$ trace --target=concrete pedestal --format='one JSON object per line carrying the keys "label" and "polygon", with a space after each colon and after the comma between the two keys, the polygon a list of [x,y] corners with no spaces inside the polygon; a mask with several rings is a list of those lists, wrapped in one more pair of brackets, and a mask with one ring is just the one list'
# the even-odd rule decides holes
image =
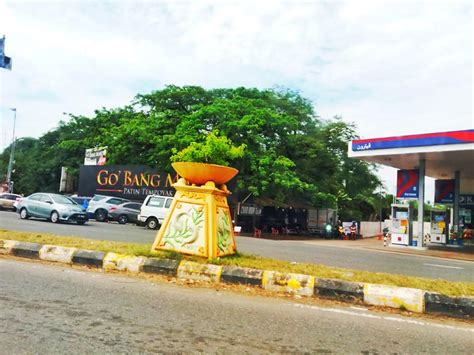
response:
{"label": "concrete pedestal", "polygon": [[191,185],[182,177],[173,187],[177,190],[168,214],[156,237],[152,250],[171,250],[181,253],[210,258],[214,258],[235,253],[236,248],[231,216],[226,196],[231,195],[225,184],[217,188],[212,180],[201,186]]}

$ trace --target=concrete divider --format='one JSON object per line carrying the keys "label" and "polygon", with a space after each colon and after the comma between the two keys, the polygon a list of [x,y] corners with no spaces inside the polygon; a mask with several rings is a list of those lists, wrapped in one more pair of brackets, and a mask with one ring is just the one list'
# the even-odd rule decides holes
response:
{"label": "concrete divider", "polygon": [[209,264],[202,264],[194,262],[188,261],[181,261],[178,268],[177,273],[179,279],[192,280],[206,281],[208,282],[219,283],[222,271],[222,266],[215,265]]}
{"label": "concrete divider", "polygon": [[27,258],[38,259],[39,257],[39,250],[42,248],[43,244],[24,242],[17,242],[12,246],[11,251],[11,255]]}
{"label": "concrete divider", "polygon": [[316,278],[315,285],[315,293],[321,297],[341,300],[348,301],[356,301],[363,302],[364,298],[364,285],[361,283],[351,282],[340,280],[329,279],[321,278]]}
{"label": "concrete divider", "polygon": [[103,268],[107,270],[111,270],[126,271],[133,273],[137,273],[141,271],[142,267],[145,262],[146,258],[145,257],[141,257],[125,255],[118,254],[109,252],[111,253],[107,253],[103,261]]}
{"label": "concrete divider", "polygon": [[414,312],[420,313],[424,313],[424,290],[409,288],[372,284],[364,284],[364,303],[371,305],[384,306],[393,308],[404,309]]}
{"label": "concrete divider", "polygon": [[314,296],[314,290],[315,278],[312,276],[300,274],[287,273],[283,273],[272,271],[264,271],[263,276],[262,283],[262,287],[267,290],[278,292],[288,293],[293,294],[304,296]]}
{"label": "concrete divider", "polygon": [[71,248],[59,246],[49,245],[43,245],[39,252],[39,257],[41,260],[57,262],[63,263],[70,264],[72,263],[72,259],[74,252],[78,249],[74,248]]}
{"label": "concrete divider", "polygon": [[425,292],[425,312],[428,313],[443,314],[463,318],[474,318],[474,298],[462,297],[451,297],[437,293],[431,292]]}
{"label": "concrete divider", "polygon": [[0,240],[0,254],[7,255],[13,254],[12,253],[12,249],[16,243],[18,243],[17,241],[11,240]]}
{"label": "concrete divider", "polygon": [[28,258],[36,258],[44,260],[93,266],[110,270],[126,271],[134,273],[143,272],[176,276],[180,279],[193,280],[216,283],[221,281],[258,286],[262,286],[266,290],[294,294],[304,296],[317,296],[349,301],[363,302],[370,305],[382,306],[407,310],[420,313],[432,313],[470,319],[474,316],[474,297],[453,297],[417,289],[374,284],[367,284],[330,279],[318,278],[308,275],[277,272],[231,266],[223,266],[186,261],[131,256],[72,248],[50,245],[46,245],[8,240],[0,240],[0,255],[11,255]]}
{"label": "concrete divider", "polygon": [[230,283],[244,284],[258,286],[262,286],[263,270],[262,270],[232,266],[223,266],[221,280]]}
{"label": "concrete divider", "polygon": [[143,272],[148,273],[163,274],[171,276],[177,276],[177,270],[179,266],[180,262],[179,260],[151,258],[147,258],[143,266]]}
{"label": "concrete divider", "polygon": [[85,265],[99,268],[103,268],[103,260],[106,254],[105,252],[99,251],[94,251],[78,249],[74,253],[72,259],[72,264]]}

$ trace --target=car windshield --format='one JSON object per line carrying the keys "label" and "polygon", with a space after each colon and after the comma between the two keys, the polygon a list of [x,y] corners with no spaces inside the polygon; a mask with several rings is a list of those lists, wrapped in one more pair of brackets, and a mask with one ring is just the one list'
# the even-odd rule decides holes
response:
{"label": "car windshield", "polygon": [[55,201],[53,202],[66,205],[76,205],[76,204],[73,200],[68,198],[64,196],[59,195],[55,195],[50,197]]}

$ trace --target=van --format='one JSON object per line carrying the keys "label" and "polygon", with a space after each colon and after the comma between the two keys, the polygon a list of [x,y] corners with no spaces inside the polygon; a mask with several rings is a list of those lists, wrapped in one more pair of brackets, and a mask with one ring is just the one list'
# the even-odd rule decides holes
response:
{"label": "van", "polygon": [[141,207],[140,212],[138,219],[139,223],[144,224],[150,229],[158,229],[162,224],[168,212],[172,202],[174,198],[170,197],[159,196],[153,195],[148,195],[145,199]]}

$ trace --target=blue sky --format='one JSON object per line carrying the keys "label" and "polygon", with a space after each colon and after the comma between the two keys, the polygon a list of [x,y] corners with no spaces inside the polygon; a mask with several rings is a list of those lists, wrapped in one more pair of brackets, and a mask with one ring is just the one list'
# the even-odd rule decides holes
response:
{"label": "blue sky", "polygon": [[[130,102],[135,94],[161,88],[167,84],[219,87],[253,86],[263,88],[279,85],[298,90],[315,104],[315,110],[321,118],[330,118],[338,114],[349,122],[355,122],[363,138],[405,134],[473,128],[472,101],[472,3],[467,1],[247,1],[5,1],[0,2],[0,34],[6,34],[6,52],[13,60],[13,71],[0,70],[0,149],[10,143],[12,114],[8,107],[18,107],[17,137],[40,136],[66,118],[62,112],[91,115],[96,108],[121,106]],[[392,190],[395,179],[392,169],[383,169],[380,173]]]}

